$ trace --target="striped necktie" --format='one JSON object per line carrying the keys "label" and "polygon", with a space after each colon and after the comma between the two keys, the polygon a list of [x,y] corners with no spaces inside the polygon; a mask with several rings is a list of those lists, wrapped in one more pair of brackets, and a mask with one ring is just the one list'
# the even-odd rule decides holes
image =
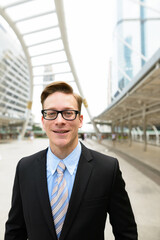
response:
{"label": "striped necktie", "polygon": [[53,187],[51,203],[52,213],[54,220],[55,227],[58,239],[59,239],[59,235],[60,236],[64,221],[68,206],[68,190],[65,178],[63,176],[65,169],[66,168],[63,162],[59,162],[59,164],[57,168],[57,175],[56,184],[54,188]]}

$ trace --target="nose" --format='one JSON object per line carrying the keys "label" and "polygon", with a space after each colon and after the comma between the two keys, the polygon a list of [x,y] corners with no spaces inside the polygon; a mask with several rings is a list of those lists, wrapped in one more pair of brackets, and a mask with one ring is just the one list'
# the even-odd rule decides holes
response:
{"label": "nose", "polygon": [[65,119],[63,118],[61,113],[58,113],[58,115],[56,119],[55,119],[57,123],[60,123],[65,122]]}

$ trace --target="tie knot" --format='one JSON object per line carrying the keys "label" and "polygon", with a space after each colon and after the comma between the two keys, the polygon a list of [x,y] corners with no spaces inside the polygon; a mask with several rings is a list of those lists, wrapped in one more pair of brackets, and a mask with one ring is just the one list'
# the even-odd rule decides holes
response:
{"label": "tie knot", "polygon": [[64,163],[63,162],[59,162],[58,166],[57,167],[57,171],[59,174],[63,174],[65,170],[66,167]]}

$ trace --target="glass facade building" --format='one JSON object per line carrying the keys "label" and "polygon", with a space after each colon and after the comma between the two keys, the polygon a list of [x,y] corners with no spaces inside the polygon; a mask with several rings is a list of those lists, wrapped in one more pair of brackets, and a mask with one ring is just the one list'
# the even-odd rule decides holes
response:
{"label": "glass facade building", "polygon": [[117,19],[115,28],[114,33],[113,46],[112,71],[112,82],[113,80],[112,89],[112,96],[116,97],[138,73],[144,65],[154,54],[160,46],[160,31],[158,30],[160,27],[160,4],[159,0],[150,1],[148,0],[135,1],[129,0],[117,0]]}
{"label": "glass facade building", "polygon": [[30,92],[29,81],[29,76],[27,64],[23,51],[19,43],[2,23],[0,23],[0,37],[1,35],[0,42],[0,138],[4,138],[3,133],[5,133],[5,137],[7,132],[11,134],[18,134],[17,130],[22,128],[22,126],[26,119],[26,110],[28,102]]}

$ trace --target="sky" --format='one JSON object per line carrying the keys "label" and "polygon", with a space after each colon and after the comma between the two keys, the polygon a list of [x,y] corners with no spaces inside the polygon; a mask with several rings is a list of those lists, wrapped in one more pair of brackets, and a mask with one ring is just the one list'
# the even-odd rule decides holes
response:
{"label": "sky", "polygon": [[[114,26],[115,14],[115,0],[111,1],[101,0],[64,0],[64,10],[66,23],[66,27],[70,50],[74,63],[79,80],[84,96],[87,100],[91,116],[95,116],[101,113],[107,106],[107,84],[108,76],[109,60],[112,54],[112,35]],[[83,106],[82,111],[84,115],[84,123],[89,121],[89,118]],[[37,108],[36,100],[33,100],[33,113]],[[35,119],[37,122],[40,118],[37,114]],[[38,91],[38,86],[36,86],[34,93]]]}
{"label": "sky", "polygon": [[108,63],[110,58],[112,54],[112,34],[114,26],[114,15],[115,11],[114,4],[114,0],[109,2],[105,0],[80,0],[64,0],[64,6],[67,30],[70,49],[73,59],[74,63],[84,95],[87,100],[92,117],[96,115],[104,110],[107,106],[107,91],[108,69],[109,68]]}

